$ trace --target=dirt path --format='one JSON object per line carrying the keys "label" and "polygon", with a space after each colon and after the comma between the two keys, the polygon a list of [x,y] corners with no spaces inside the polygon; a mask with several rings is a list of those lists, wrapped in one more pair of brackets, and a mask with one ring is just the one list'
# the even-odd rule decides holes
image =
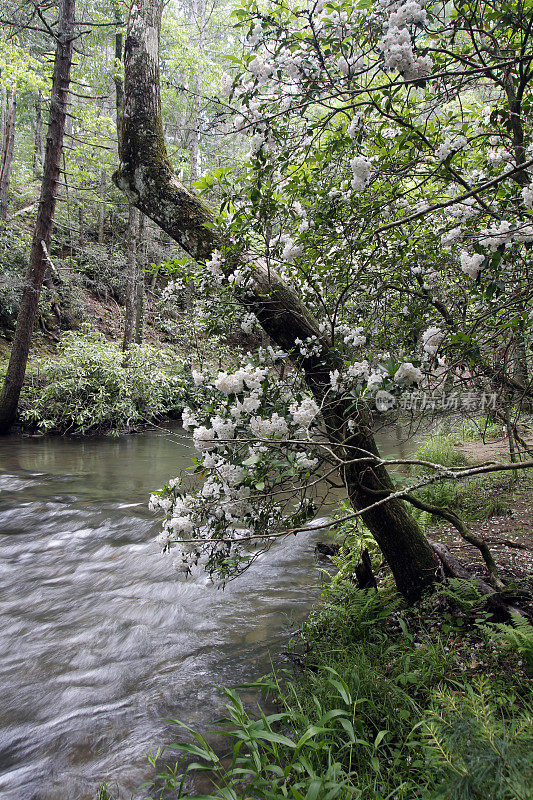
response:
{"label": "dirt path", "polygon": [[[504,499],[510,510],[485,520],[467,522],[469,530],[483,538],[489,546],[504,578],[520,578],[533,573],[533,475],[519,474],[511,498],[505,483],[499,487],[497,483],[491,489],[491,497]],[[470,569],[478,574],[484,573],[484,565],[478,550],[464,542],[453,527],[446,525],[431,529],[430,537],[447,545],[452,553]],[[456,445],[472,463],[480,463],[492,460],[509,462],[509,452],[506,438],[481,441],[469,441]],[[533,437],[528,437],[527,442],[533,446]],[[485,498],[480,498],[480,506]]]}

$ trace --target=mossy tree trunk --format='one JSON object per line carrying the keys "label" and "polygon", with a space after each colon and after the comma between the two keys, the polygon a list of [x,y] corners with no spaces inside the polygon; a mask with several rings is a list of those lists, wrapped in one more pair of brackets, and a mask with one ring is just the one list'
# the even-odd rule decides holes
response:
{"label": "mossy tree trunk", "polygon": [[[343,368],[341,360],[319,329],[317,322],[293,291],[271,270],[258,260],[252,265],[253,281],[250,295],[243,303],[254,312],[268,336],[289,353],[298,351],[295,340],[315,336],[322,344],[321,356],[293,359],[304,375],[309,388],[322,405],[324,419],[330,438],[337,443],[337,452],[345,461],[344,478],[348,495],[354,507],[363,512],[363,520],[377,541],[393,573],[398,588],[409,600],[414,600],[437,579],[437,563],[434,553],[415,520],[401,501],[393,499],[369,511],[363,511],[394,485],[385,467],[353,461],[358,458],[378,453],[371,429],[368,411],[363,407],[355,411],[344,399],[330,399],[330,371]],[[158,224],[196,260],[202,262],[209,258],[215,248],[221,248],[225,241],[223,232],[213,227],[213,215],[195,194],[180,183],[172,170],[165,149],[160,104],[159,71],[159,40],[162,0],[137,0],[132,3],[125,46],[125,68],[124,105],[121,136],[120,165],[114,179],[133,204]],[[348,434],[348,421],[352,422],[353,430]]]}
{"label": "mossy tree trunk", "polygon": [[50,250],[51,237],[61,168],[61,159],[66,119],[74,37],[75,0],[61,0],[56,38],[56,45],[44,166],[41,193],[30,256],[29,269],[23,292],[10,358],[0,402],[0,433],[7,433],[14,422],[25,374],[39,299],[47,266],[47,254]]}
{"label": "mossy tree trunk", "polygon": [[132,344],[135,326],[136,312],[137,280],[137,249],[139,226],[139,213],[136,207],[130,204],[129,209],[128,232],[127,273],[125,307],[125,315],[124,332],[122,348],[125,353]]}
{"label": "mossy tree trunk", "polygon": [[7,216],[9,189],[13,162],[15,138],[16,100],[16,89],[13,85],[6,107],[4,127],[3,145],[0,166],[0,218],[5,220]]}

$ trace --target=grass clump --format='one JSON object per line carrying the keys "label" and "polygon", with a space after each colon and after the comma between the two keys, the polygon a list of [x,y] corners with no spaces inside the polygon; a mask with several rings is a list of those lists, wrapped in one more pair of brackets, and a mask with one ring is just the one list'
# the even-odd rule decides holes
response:
{"label": "grass clump", "polygon": [[335,798],[369,800],[524,800],[530,797],[531,708],[527,702],[527,679],[521,666],[520,653],[500,650],[479,626],[493,630],[475,587],[453,586],[450,596],[439,591],[416,608],[406,609],[390,588],[381,592],[356,590],[350,583],[338,584],[326,603],[310,615],[297,649],[300,672],[271,674],[253,685],[275,705],[272,713],[250,713],[235,690],[224,689],[226,715],[215,732],[230,739],[229,753],[223,757],[212,739],[177,723],[191,735],[194,742],[172,745],[181,758],[176,769],[160,768],[150,786],[151,798],[163,797],[169,789],[178,798],[192,798],[190,778],[196,774],[208,775],[212,786],[204,797],[219,800],[257,799],[328,800]]}
{"label": "grass clump", "polygon": [[44,431],[56,433],[115,433],[168,414],[177,413],[182,409],[188,381],[182,363],[176,363],[173,351],[155,348],[148,345],[133,345],[126,356],[116,343],[107,341],[102,334],[86,326],[82,332],[69,332],[63,336],[57,358],[44,358],[34,363],[22,396],[20,417],[22,421]]}
{"label": "grass clump", "polygon": [[[475,477],[462,480],[443,480],[417,490],[415,495],[428,504],[443,508],[448,508],[471,519],[484,519],[509,513],[508,497],[512,493],[515,483],[515,476],[495,473],[484,477]],[[455,447],[456,437],[452,434],[443,434],[437,433],[430,437],[416,452],[415,458],[450,468],[467,467],[469,463],[465,455]],[[436,471],[429,467],[418,465],[411,468],[411,477],[420,478],[434,475]],[[423,524],[428,522],[426,512],[414,511],[415,515],[422,519]],[[434,516],[428,521],[432,523],[439,522],[439,517]]]}

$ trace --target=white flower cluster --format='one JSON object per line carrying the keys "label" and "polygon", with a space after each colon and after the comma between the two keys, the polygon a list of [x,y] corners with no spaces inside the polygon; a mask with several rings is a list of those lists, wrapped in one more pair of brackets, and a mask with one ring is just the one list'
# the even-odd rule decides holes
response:
{"label": "white flower cluster", "polygon": [[216,278],[219,283],[223,277],[223,272],[221,268],[223,263],[221,254],[216,248],[212,254],[211,258],[206,262],[206,269]]}
{"label": "white flower cluster", "polygon": [[487,151],[487,161],[489,165],[493,167],[497,167],[503,164],[509,163],[513,158],[512,154],[502,148],[497,149],[491,149]]}
{"label": "white flower cluster", "polygon": [[390,70],[396,69],[406,80],[418,80],[426,77],[431,73],[432,61],[428,55],[415,57],[412,45],[411,36],[407,28],[403,27],[391,26],[378,44],[383,54],[386,67]]}
{"label": "white flower cluster", "polygon": [[439,327],[430,327],[422,334],[422,348],[429,356],[435,356],[445,336],[444,332]]}
{"label": "white flower cluster", "polygon": [[448,231],[441,235],[440,239],[442,246],[446,249],[450,249],[462,236],[462,231],[460,226],[456,226]]}
{"label": "white flower cluster", "polygon": [[260,392],[256,390],[256,391],[244,396],[242,400],[236,397],[236,400],[229,410],[231,414],[235,419],[240,420],[245,415],[251,414],[258,410],[261,404],[260,396]]}
{"label": "white flower cluster", "polygon": [[319,408],[316,402],[311,397],[305,397],[299,405],[297,402],[290,404],[289,411],[295,423],[305,429],[308,429],[319,412]]}
{"label": "white flower cluster", "polygon": [[357,112],[353,117],[347,130],[348,135],[353,139],[357,136],[360,131],[361,127],[361,117]]}
{"label": "white flower cluster", "polygon": [[419,384],[423,379],[423,375],[420,369],[416,368],[411,362],[406,362],[401,364],[401,365],[394,375],[394,380],[398,383],[405,385]]}
{"label": "white flower cluster", "polygon": [[250,420],[250,430],[256,437],[262,439],[287,437],[289,433],[289,428],[286,419],[277,412],[274,412],[270,418],[264,418],[257,416],[253,416]]}
{"label": "white flower cluster", "polygon": [[295,337],[295,343],[299,348],[301,355],[305,358],[307,358],[320,355],[322,351],[322,345],[317,336],[309,336],[305,341]]}
{"label": "white flower cluster", "polygon": [[388,27],[394,27],[401,28],[410,23],[421,25],[425,24],[427,20],[427,14],[425,9],[415,0],[409,0],[398,7],[397,11],[391,13],[388,20]]}
{"label": "white flower cluster", "polygon": [[295,465],[297,469],[302,470],[308,470],[314,468],[318,463],[318,458],[309,458],[305,452],[300,452],[296,453]]}
{"label": "white flower cluster", "polygon": [[458,220],[465,221],[473,217],[477,212],[476,201],[472,198],[467,198],[467,199],[459,203],[454,204],[448,208],[449,213]]}
{"label": "white flower cluster", "polygon": [[506,220],[501,220],[499,224],[492,225],[482,231],[481,230],[480,239],[483,245],[494,251],[500,246],[509,244],[513,240],[515,231],[512,227],[510,222]]}
{"label": "white flower cluster", "polygon": [[259,44],[263,37],[263,29],[261,21],[257,20],[254,25],[247,37],[248,43],[253,46]]}
{"label": "white flower cluster", "polygon": [[466,136],[460,135],[452,139],[448,138],[437,148],[435,154],[439,162],[445,161],[451,154],[459,151],[466,147],[467,141]]}
{"label": "white flower cluster", "polygon": [[248,63],[248,69],[256,78],[260,86],[261,85],[265,84],[274,72],[274,66],[268,61],[264,61],[258,56]]}
{"label": "white flower cluster", "polygon": [[199,424],[198,420],[196,416],[189,406],[185,406],[182,412],[182,426],[186,431]]}
{"label": "white flower cluster", "polygon": [[283,245],[283,249],[281,255],[282,260],[291,263],[297,258],[301,256],[303,252],[303,248],[299,245],[295,244],[294,240],[287,234],[282,234],[280,241]]}
{"label": "white flower cluster", "polygon": [[481,269],[481,266],[485,259],[485,256],[477,253],[471,254],[463,250],[460,254],[460,263],[462,271],[473,279],[476,279]]}
{"label": "white flower cluster", "polygon": [[179,295],[184,291],[185,287],[185,283],[182,278],[177,278],[170,281],[164,288],[161,293],[161,301],[163,302],[168,300],[175,296]]}
{"label": "white flower cluster", "polygon": [[228,395],[241,393],[245,386],[251,391],[260,392],[262,382],[266,377],[268,370],[267,368],[257,367],[249,364],[244,367],[242,367],[234,373],[229,373],[225,371],[220,371],[214,382],[215,387],[220,391]]}
{"label": "white flower cluster", "polygon": [[367,185],[370,179],[371,163],[365,156],[356,156],[349,162],[353,173],[353,177],[351,182],[351,186],[354,191],[362,191]]}
{"label": "white flower cluster", "polygon": [[361,327],[352,328],[346,324],[342,323],[337,325],[336,329],[336,333],[343,337],[344,343],[356,347],[362,346],[366,344],[366,336],[363,332],[363,328]]}
{"label": "white flower cluster", "polygon": [[522,196],[524,204],[528,209],[533,209],[533,184],[530,184],[522,189]]}
{"label": "white flower cluster", "polygon": [[244,333],[250,335],[253,331],[254,326],[257,324],[257,317],[251,312],[247,312],[244,316],[241,322],[240,326]]}
{"label": "white flower cluster", "polygon": [[193,367],[191,371],[194,384],[197,387],[201,385],[204,381],[204,376],[202,372],[194,368]]}
{"label": "white flower cluster", "polygon": [[221,91],[226,97],[230,97],[233,91],[233,80],[231,76],[224,72],[221,79]]}
{"label": "white flower cluster", "polygon": [[350,389],[356,384],[362,385],[366,380],[366,391],[371,393],[384,382],[384,373],[380,368],[372,369],[367,360],[360,362],[353,362],[342,375],[338,369],[329,372],[331,390],[334,392],[339,392]]}
{"label": "white flower cluster", "polygon": [[348,367],[347,372],[347,376],[357,381],[359,380],[361,381],[368,380],[369,375],[371,370],[368,361],[365,360],[361,362],[355,362]]}

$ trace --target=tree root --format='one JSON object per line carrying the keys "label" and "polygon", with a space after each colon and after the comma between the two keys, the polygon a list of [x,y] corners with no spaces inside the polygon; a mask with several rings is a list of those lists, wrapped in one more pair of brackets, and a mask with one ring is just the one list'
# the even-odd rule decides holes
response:
{"label": "tree root", "polygon": [[487,598],[486,602],[487,606],[497,619],[508,621],[512,619],[512,614],[516,614],[527,619],[529,617],[522,610],[512,605],[502,596],[495,591],[494,587],[476,576],[474,576],[454,557],[446,546],[432,540],[428,540],[431,546],[438,558],[442,566],[443,572],[445,577],[456,578],[473,581],[481,593]]}

